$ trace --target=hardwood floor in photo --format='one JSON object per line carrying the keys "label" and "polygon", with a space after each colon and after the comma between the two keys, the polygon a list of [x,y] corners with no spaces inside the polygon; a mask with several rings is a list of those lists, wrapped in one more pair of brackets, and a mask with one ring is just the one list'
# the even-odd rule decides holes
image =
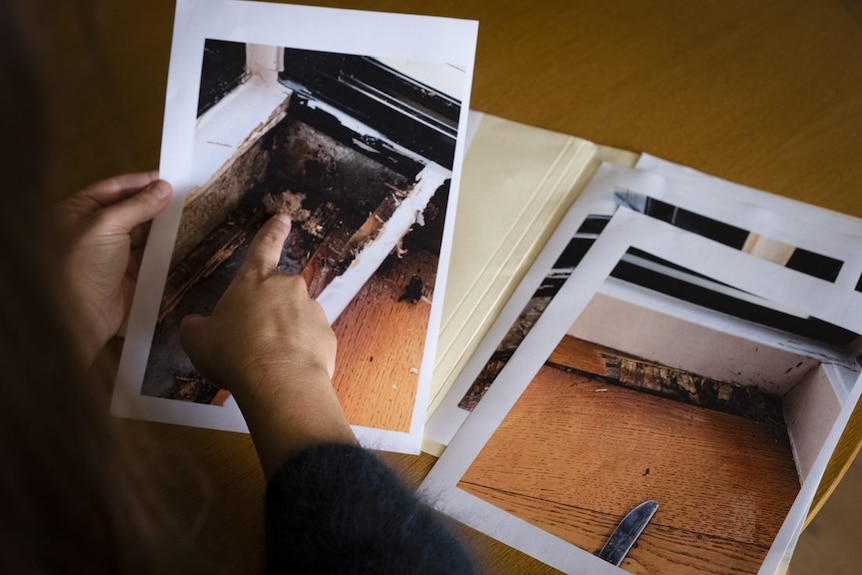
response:
{"label": "hardwood floor in photo", "polygon": [[597,552],[627,511],[648,498],[657,500],[661,507],[621,567],[632,573],[756,573],[800,487],[787,437],[777,437],[769,425],[746,418],[653,395],[547,366],[542,368],[459,483],[459,487],[589,551]]}
{"label": "hardwood floor in photo", "polygon": [[[438,258],[429,252],[410,250],[400,258],[392,254],[364,286],[333,325],[339,344],[337,361],[333,384],[350,424],[406,432],[410,429],[425,343]],[[414,277],[421,278],[422,286],[420,297],[415,301],[405,295],[411,285],[417,286]]]}

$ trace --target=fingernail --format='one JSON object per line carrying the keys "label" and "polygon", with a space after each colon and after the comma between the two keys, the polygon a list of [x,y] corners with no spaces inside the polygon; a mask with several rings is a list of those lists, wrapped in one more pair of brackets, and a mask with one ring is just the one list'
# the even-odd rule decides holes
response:
{"label": "fingernail", "polygon": [[170,187],[168,183],[164,181],[160,180],[152,184],[152,192],[157,198],[162,199],[166,198],[170,193]]}
{"label": "fingernail", "polygon": [[275,215],[276,218],[286,225],[291,225],[292,221],[290,217],[285,213],[281,212],[280,212]]}

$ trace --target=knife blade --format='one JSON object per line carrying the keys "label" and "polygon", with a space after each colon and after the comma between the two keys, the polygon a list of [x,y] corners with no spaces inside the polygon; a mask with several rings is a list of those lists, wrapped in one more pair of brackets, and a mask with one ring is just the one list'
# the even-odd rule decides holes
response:
{"label": "knife blade", "polygon": [[620,565],[642,532],[655,514],[659,506],[655,500],[649,500],[640,504],[628,513],[617,526],[597,556],[616,566]]}

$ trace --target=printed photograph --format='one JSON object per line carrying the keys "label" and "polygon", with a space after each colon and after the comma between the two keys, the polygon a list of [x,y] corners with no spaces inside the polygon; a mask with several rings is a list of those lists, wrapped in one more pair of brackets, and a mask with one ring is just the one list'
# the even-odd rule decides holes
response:
{"label": "printed photograph", "polygon": [[[632,573],[756,573],[801,487],[784,414],[784,396],[797,386],[823,386],[824,374],[815,359],[781,349],[777,339],[774,349],[740,335],[719,331],[697,320],[699,314],[667,314],[646,305],[598,293],[556,347],[460,480],[456,487],[585,550],[597,554],[622,518],[643,501],[656,500],[660,507],[621,567]],[[733,373],[716,371],[717,360],[733,360]]]}
{"label": "printed photograph", "polygon": [[[801,273],[765,262],[758,264],[754,282],[737,283],[730,270],[741,270],[741,251],[626,210],[625,219],[617,215],[548,303],[539,303],[545,310],[509,356],[494,383],[455,436],[421,488],[425,498],[443,512],[559,568],[581,552],[597,556],[625,516],[645,501],[656,501],[659,508],[620,565],[628,573],[757,573],[782,529],[792,508],[861,372],[854,351],[859,325],[845,322],[842,327],[817,320],[813,302],[802,308],[807,281],[790,279]],[[784,286],[782,297],[771,301],[754,295],[776,282]],[[729,313],[719,303],[731,297],[737,313]],[[564,553],[556,540],[571,544]]]}
{"label": "printed photograph", "polygon": [[294,223],[278,268],[285,273],[301,274],[333,323],[341,345],[334,383],[352,424],[398,430],[409,430],[441,252],[443,228],[449,207],[449,188],[460,114],[464,70],[449,64],[412,62],[207,39],[202,57],[202,75],[198,101],[193,170],[204,183],[187,194],[141,392],[145,396],[221,406],[228,396],[197,373],[178,343],[178,325],[188,313],[209,314],[233,277],[255,232],[270,215],[287,213]]}
{"label": "printed photograph", "polygon": [[[857,338],[858,334],[812,317],[802,318],[778,310],[766,302],[682,268],[667,263],[635,249],[626,254],[610,275],[614,278],[718,311],[781,329],[827,344],[845,346]],[[622,206],[740,251],[826,281],[834,282],[843,264],[839,259],[787,244],[676,206],[655,198],[627,191],[613,194],[613,210]],[[614,212],[589,214],[569,242],[459,403],[460,410],[472,411],[527,334],[606,226]]]}

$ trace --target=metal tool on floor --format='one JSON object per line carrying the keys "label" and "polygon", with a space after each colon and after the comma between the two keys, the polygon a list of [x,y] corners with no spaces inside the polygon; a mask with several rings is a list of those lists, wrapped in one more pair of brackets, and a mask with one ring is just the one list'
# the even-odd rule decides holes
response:
{"label": "metal tool on floor", "polygon": [[659,506],[655,500],[647,500],[636,507],[627,514],[618,525],[598,554],[600,558],[614,565],[619,566],[656,512]]}

